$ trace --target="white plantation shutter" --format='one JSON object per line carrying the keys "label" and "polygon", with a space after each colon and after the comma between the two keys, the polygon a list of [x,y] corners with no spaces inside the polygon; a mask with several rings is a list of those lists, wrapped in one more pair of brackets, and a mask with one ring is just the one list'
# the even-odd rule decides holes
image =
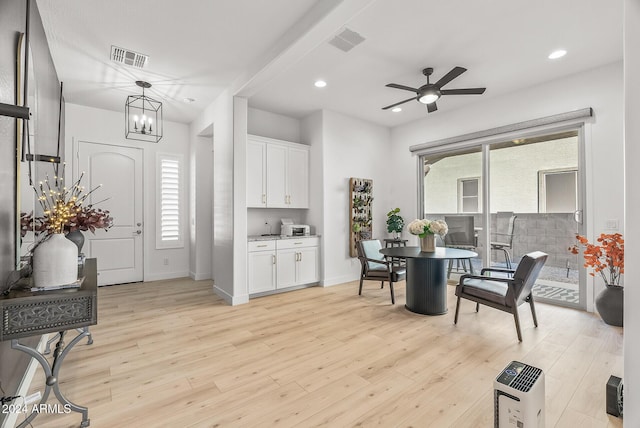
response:
{"label": "white plantation shutter", "polygon": [[182,164],[180,156],[158,154],[158,190],[157,231],[156,248],[174,248],[183,246],[182,227],[181,229],[183,211],[181,185],[182,187],[181,179],[182,175],[181,170]]}

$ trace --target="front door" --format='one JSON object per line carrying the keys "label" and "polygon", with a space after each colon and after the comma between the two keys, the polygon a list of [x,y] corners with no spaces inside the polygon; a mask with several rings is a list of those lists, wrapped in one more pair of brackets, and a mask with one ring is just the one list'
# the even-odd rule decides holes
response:
{"label": "front door", "polygon": [[116,146],[80,141],[77,145],[77,167],[74,172],[76,179],[84,172],[84,177],[81,184],[89,191],[97,186],[102,186],[90,195],[86,203],[95,204],[95,208],[99,208],[109,211],[114,220],[112,228],[108,230],[98,229],[94,233],[84,232],[86,242],[83,251],[87,257],[97,258],[99,286],[143,281],[143,178],[142,174],[143,156],[142,149]]}

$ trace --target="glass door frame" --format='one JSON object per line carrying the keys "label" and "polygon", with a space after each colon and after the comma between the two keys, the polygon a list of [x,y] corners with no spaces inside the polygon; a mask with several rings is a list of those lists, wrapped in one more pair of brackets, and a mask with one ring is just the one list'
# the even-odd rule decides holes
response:
{"label": "glass door frame", "polygon": [[[530,138],[569,131],[577,132],[578,155],[577,194],[577,209],[574,215],[577,225],[577,233],[587,236],[588,220],[586,207],[588,206],[586,168],[587,164],[586,153],[586,140],[588,123],[583,120],[574,122],[529,128],[510,132],[493,134],[489,137],[481,137],[473,138],[474,134],[469,134],[470,139],[460,140],[451,144],[435,144],[429,147],[425,147],[416,153],[418,170],[418,218],[424,218],[424,156],[441,155],[475,147],[481,147],[482,153],[481,206],[483,227],[481,233],[483,242],[489,243],[491,239],[490,185],[491,178],[490,163],[490,155],[491,145],[506,141],[523,138]],[[536,300],[577,309],[587,310],[594,303],[588,297],[588,288],[592,289],[592,284],[588,287],[586,271],[582,263],[577,263],[579,295],[579,300],[578,304],[564,303],[552,299],[536,298]],[[490,266],[491,251],[484,250],[482,260],[483,266]]]}

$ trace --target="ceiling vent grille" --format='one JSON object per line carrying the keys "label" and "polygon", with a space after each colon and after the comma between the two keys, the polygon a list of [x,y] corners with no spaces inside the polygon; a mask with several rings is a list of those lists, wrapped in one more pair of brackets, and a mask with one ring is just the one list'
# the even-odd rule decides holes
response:
{"label": "ceiling vent grille", "polygon": [[111,60],[120,63],[124,64],[138,68],[144,68],[148,61],[149,57],[146,55],[112,45],[111,50]]}
{"label": "ceiling vent grille", "polygon": [[345,52],[347,52],[364,41],[366,39],[360,35],[360,34],[349,29],[345,28],[328,43]]}

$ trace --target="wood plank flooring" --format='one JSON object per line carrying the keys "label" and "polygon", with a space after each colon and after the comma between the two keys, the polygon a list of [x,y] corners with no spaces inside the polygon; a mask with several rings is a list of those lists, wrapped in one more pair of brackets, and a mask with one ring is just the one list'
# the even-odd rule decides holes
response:
{"label": "wood plank flooring", "polygon": [[[546,376],[546,427],[622,427],[621,421],[605,413],[605,383],[611,374],[622,376],[622,329],[605,325],[597,315],[537,303],[540,327],[535,329],[527,306],[520,309],[524,342],[518,343],[511,315],[483,306],[477,314],[473,302],[463,301],[458,326],[453,325],[454,287],[449,286],[449,314],[432,317],[413,314],[404,309],[404,283],[396,287],[396,305],[391,305],[387,287],[382,291],[375,282],[366,282],[362,297],[357,295],[357,282],[326,288],[317,287],[250,300],[249,304],[231,307],[213,294],[210,282],[184,279],[108,287],[99,289],[98,325],[92,327],[94,345],[78,344],[68,356],[60,374],[61,390],[73,401],[89,407],[90,427],[378,427],[493,427],[493,379],[513,359],[542,368]],[[35,419],[33,427],[79,427],[80,414],[42,414]],[[43,388],[41,369],[32,384],[32,391]]]}

